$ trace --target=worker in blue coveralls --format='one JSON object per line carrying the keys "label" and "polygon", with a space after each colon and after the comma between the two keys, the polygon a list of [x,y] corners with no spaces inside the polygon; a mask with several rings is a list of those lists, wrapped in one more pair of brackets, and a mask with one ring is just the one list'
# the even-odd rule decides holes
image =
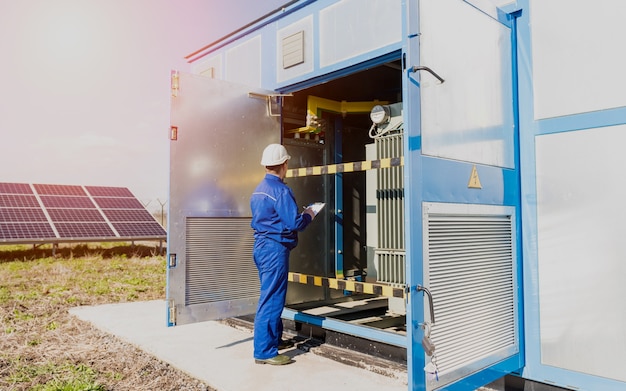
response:
{"label": "worker in blue coveralls", "polygon": [[261,165],[265,166],[266,174],[252,194],[250,202],[255,242],[253,252],[253,257],[259,273],[260,283],[260,295],[254,323],[254,361],[259,364],[283,365],[291,362],[290,356],[278,354],[278,349],[284,349],[292,345],[282,339],[283,326],[281,316],[286,298],[290,252],[298,243],[298,231],[304,230],[316,215],[309,207],[300,214],[292,191],[283,181],[287,172],[287,165],[290,158],[284,146],[277,144],[270,144],[263,151]]}

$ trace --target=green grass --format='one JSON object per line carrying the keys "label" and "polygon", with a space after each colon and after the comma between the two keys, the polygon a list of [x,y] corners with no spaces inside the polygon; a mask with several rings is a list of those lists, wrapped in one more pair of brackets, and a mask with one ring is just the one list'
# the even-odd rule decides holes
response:
{"label": "green grass", "polygon": [[13,383],[32,383],[40,380],[44,378],[48,379],[44,384],[34,384],[30,391],[106,391],[105,387],[97,382],[97,376],[93,369],[83,364],[72,364],[67,362],[58,364],[50,362],[33,365],[25,365],[18,361],[14,364],[16,368],[8,380]]}
{"label": "green grass", "polygon": [[153,248],[118,243],[114,244],[68,246],[57,249],[53,255],[51,246],[0,246],[0,390],[55,391],[115,390],[117,384],[124,384],[121,388],[127,389],[137,375],[128,362],[115,347],[108,352],[97,337],[89,336],[82,340],[82,332],[96,333],[85,325],[78,325],[67,311],[70,307],[108,303],[165,299],[166,259]]}

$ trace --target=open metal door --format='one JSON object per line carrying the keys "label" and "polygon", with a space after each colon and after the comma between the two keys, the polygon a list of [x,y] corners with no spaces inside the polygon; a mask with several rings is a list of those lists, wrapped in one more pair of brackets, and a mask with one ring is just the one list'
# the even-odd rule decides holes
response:
{"label": "open metal door", "polygon": [[168,223],[167,322],[170,326],[255,313],[259,290],[258,274],[252,258],[253,233],[250,227],[251,215],[248,198],[265,173],[259,163],[263,148],[268,144],[280,142],[280,103],[272,92],[254,91],[249,87],[196,75],[172,72],[171,124],[170,137],[170,185]]}
{"label": "open metal door", "polygon": [[408,231],[410,258],[407,268],[412,293],[408,323],[412,324],[409,367],[411,390],[473,390],[524,366],[520,321],[521,300],[519,228],[520,192],[516,113],[514,45],[515,18],[504,14],[488,1],[438,0],[407,0],[407,24],[405,106],[410,107],[407,126],[411,142],[407,145],[405,162],[411,173],[407,192],[409,217],[421,216],[422,226],[411,225]]}

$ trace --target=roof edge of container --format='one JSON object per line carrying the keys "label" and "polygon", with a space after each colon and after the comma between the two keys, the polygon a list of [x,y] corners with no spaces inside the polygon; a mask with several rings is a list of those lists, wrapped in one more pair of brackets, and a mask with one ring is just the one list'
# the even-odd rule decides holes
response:
{"label": "roof edge of container", "polygon": [[184,57],[188,63],[192,63],[200,59],[210,53],[222,47],[223,47],[245,35],[255,31],[277,20],[302,8],[316,1],[317,0],[291,0],[282,6],[271,11],[251,22],[237,29],[230,33]]}

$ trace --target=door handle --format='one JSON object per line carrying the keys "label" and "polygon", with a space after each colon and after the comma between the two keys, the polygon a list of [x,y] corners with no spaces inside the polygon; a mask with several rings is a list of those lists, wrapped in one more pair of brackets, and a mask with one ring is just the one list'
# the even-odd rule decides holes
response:
{"label": "door handle", "polygon": [[435,320],[434,307],[432,295],[428,288],[425,287],[420,285],[417,285],[416,289],[419,293],[420,291],[425,292],[429,300],[429,307],[431,319],[431,324],[433,325],[435,324]]}
{"label": "door handle", "polygon": [[444,83],[445,80],[441,77],[435,72],[430,68],[425,66],[414,66],[409,70],[414,73],[418,71],[424,70],[430,73],[431,74],[441,82],[439,83]]}

